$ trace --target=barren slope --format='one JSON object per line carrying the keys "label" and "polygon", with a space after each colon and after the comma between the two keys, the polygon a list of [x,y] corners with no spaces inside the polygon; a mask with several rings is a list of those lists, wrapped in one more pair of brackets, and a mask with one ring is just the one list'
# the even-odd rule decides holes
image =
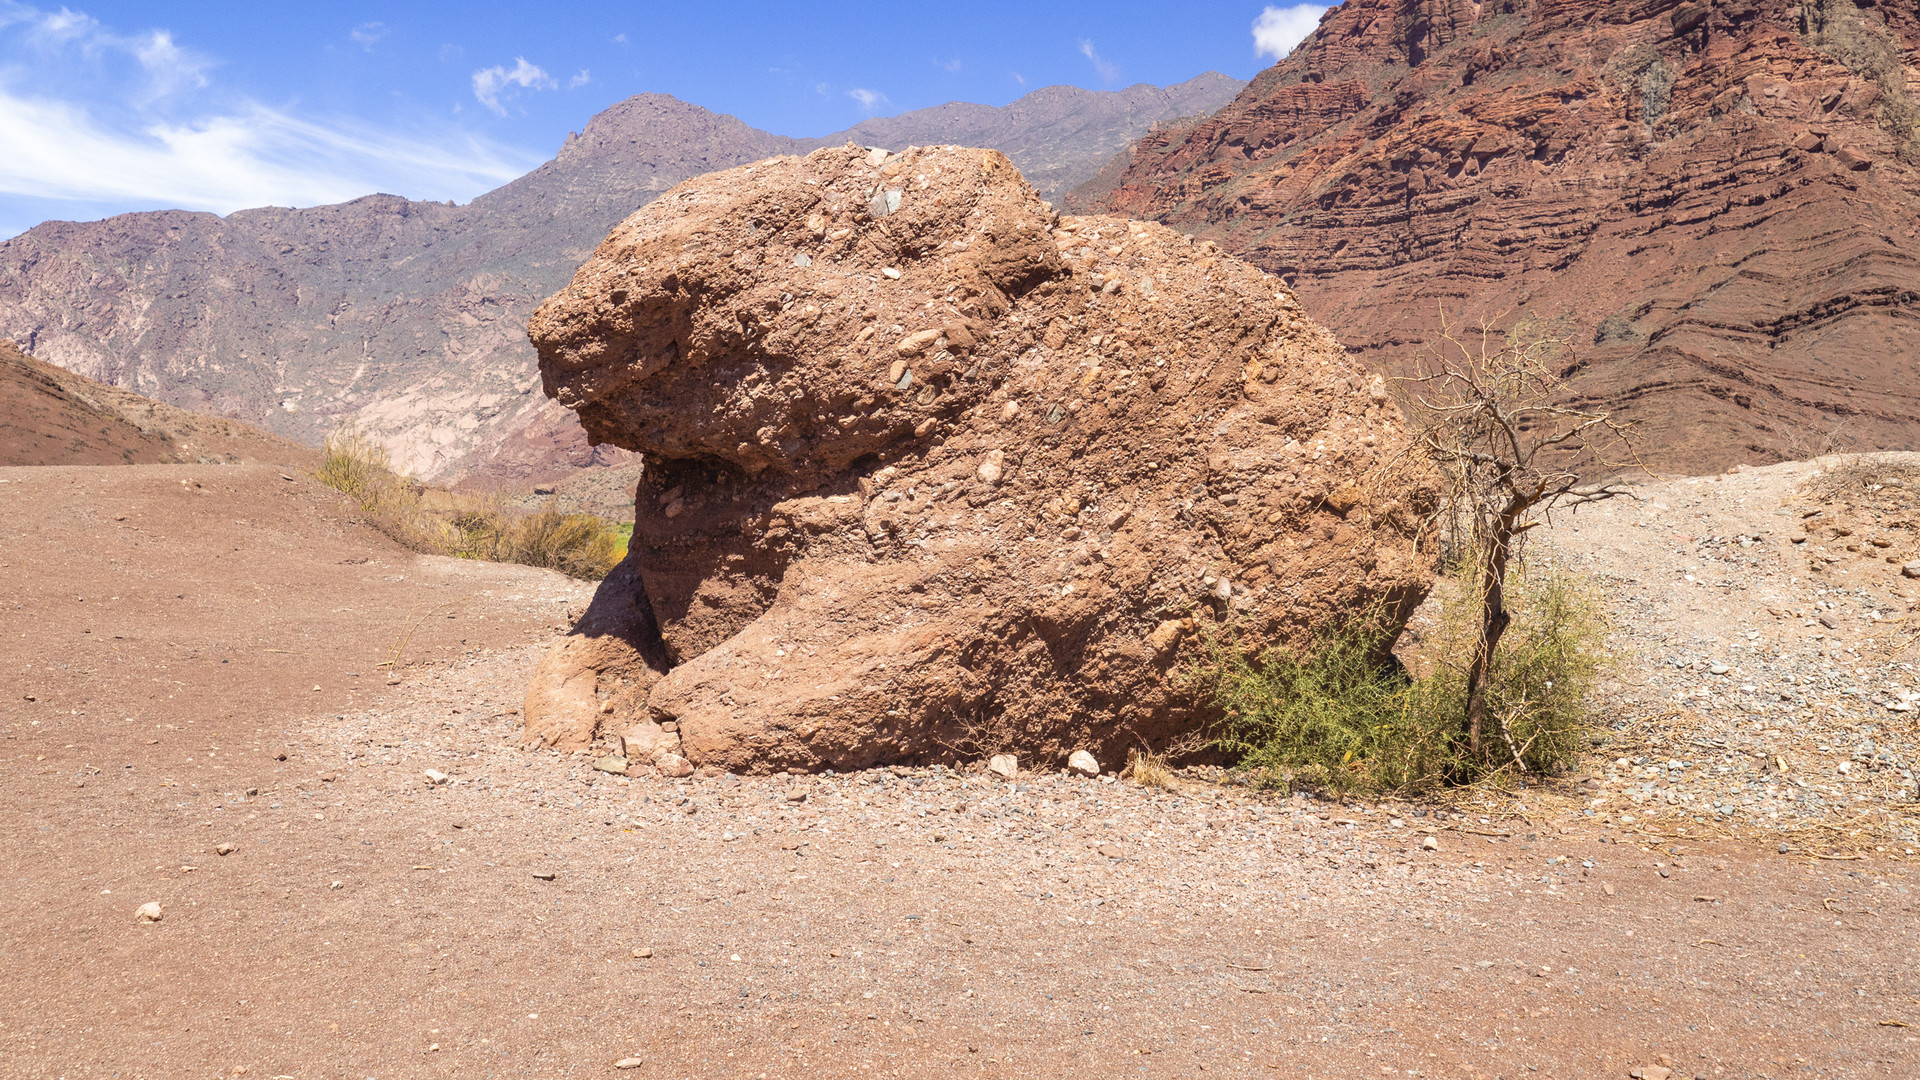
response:
{"label": "barren slope", "polygon": [[179,409],[27,357],[5,341],[0,341],[0,465],[111,465],[145,463],[262,461],[304,464],[317,456],[312,450],[237,422]]}
{"label": "barren slope", "polygon": [[1853,4],[1851,0],[1600,0],[1347,0],[1290,58],[1261,74],[1233,104],[1199,125],[1142,139],[1123,173],[1105,175],[1076,197],[1085,203],[1151,217],[1218,239],[1225,247],[1292,281],[1312,314],[1382,368],[1401,369],[1446,313],[1463,325],[1484,318],[1569,317],[1584,348],[1579,394],[1645,421],[1647,443],[1660,467],[1684,471],[1808,455],[1837,440],[1863,449],[1912,447],[1920,430],[1920,175],[1913,166],[1920,17],[1911,4]]}

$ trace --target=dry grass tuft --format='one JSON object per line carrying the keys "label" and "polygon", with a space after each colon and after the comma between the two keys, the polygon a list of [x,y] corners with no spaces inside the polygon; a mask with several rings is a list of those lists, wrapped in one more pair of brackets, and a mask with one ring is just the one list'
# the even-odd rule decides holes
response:
{"label": "dry grass tuft", "polygon": [[427,488],[394,472],[385,448],[353,427],[345,427],[327,438],[316,479],[351,498],[375,527],[404,546],[424,553],[527,565],[556,570],[587,581],[603,579],[624,555],[625,544],[615,526],[589,513],[563,513],[551,507],[528,515],[507,512],[493,499]]}
{"label": "dry grass tuft", "polygon": [[1121,777],[1146,787],[1172,789],[1176,788],[1176,777],[1164,756],[1135,749],[1129,751],[1128,761],[1120,773]]}

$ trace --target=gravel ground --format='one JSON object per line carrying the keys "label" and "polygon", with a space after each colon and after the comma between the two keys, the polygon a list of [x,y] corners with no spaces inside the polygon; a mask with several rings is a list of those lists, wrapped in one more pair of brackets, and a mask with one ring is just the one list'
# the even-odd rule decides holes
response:
{"label": "gravel ground", "polygon": [[[4,534],[0,606],[30,630],[0,637],[0,822],[0,1077],[393,1077],[1234,1076],[1515,1078],[1540,1076],[1897,1077],[1915,1074],[1914,895],[1901,851],[1795,853],[1693,822],[1647,822],[1650,802],[1598,807],[1575,776],[1479,806],[1344,805],[1183,779],[1172,790],[1030,770],[1011,783],[977,772],[881,769],[851,775],[629,779],[597,772],[592,757],[521,750],[516,706],[530,665],[587,590],[540,571],[414,558],[354,525],[325,493],[256,469],[0,470],[18,513]],[[378,666],[404,641],[397,684]]]}
{"label": "gravel ground", "polygon": [[1845,478],[1920,476],[1920,454],[1824,459],[1650,485],[1637,498],[1598,504],[1560,518],[1546,539],[1554,558],[1596,577],[1615,625],[1615,662],[1599,694],[1601,716],[1615,734],[1585,770],[1583,818],[1662,831],[1730,833],[1774,841],[1782,852],[1914,852],[1917,842],[1915,763],[1920,682],[1914,672],[1919,582],[1903,575],[1902,567],[1920,556],[1912,488],[1867,490]]}

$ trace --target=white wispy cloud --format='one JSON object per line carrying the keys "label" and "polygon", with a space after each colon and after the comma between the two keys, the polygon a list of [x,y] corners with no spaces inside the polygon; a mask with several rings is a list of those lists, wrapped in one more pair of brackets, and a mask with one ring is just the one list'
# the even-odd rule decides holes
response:
{"label": "white wispy cloud", "polygon": [[529,170],[539,159],[442,125],[404,130],[301,114],[224,92],[212,83],[215,61],[181,45],[165,29],[125,35],[71,10],[47,12],[9,0],[0,0],[0,157],[0,238],[32,224],[28,216],[92,216],[124,210],[174,207],[223,213],[263,205],[315,205],[385,190],[418,198],[470,198]]}
{"label": "white wispy cloud", "polygon": [[1092,41],[1088,39],[1082,39],[1079,44],[1079,50],[1092,64],[1103,82],[1111,84],[1118,81],[1121,73],[1118,67],[1101,57]]}
{"label": "white wispy cloud", "polygon": [[932,61],[935,66],[949,73],[959,73],[963,67],[963,61],[957,58],[945,60],[935,57]]}
{"label": "white wispy cloud", "polygon": [[342,201],[384,189],[422,196],[476,194],[518,176],[535,164],[523,157],[472,138],[453,135],[435,143],[410,135],[312,121],[254,104],[242,110],[176,124],[157,122],[136,130],[116,129],[80,106],[66,102],[30,99],[0,90],[0,193],[79,202],[127,202],[226,212],[261,205],[311,205]]}
{"label": "white wispy cloud", "polygon": [[516,57],[515,65],[512,69],[499,65],[475,71],[472,76],[472,87],[475,98],[497,115],[505,116],[507,112],[500,98],[514,86],[529,89],[555,89],[558,84],[545,70],[528,62],[524,57]]}
{"label": "white wispy cloud", "polygon": [[847,96],[859,103],[863,110],[870,114],[875,112],[881,106],[889,102],[885,94],[862,88],[855,88],[847,91]]}
{"label": "white wispy cloud", "polygon": [[35,59],[64,54],[70,62],[79,61],[82,68],[92,68],[117,58],[134,60],[142,77],[131,92],[146,105],[179,92],[207,87],[211,60],[178,45],[168,30],[153,30],[131,35],[112,32],[90,15],[64,8],[54,13],[9,0],[0,0],[0,34],[13,39],[5,52],[10,63],[0,75],[16,73]]}
{"label": "white wispy cloud", "polygon": [[384,23],[376,21],[361,24],[349,32],[349,37],[366,51],[371,52],[373,48],[388,32]]}
{"label": "white wispy cloud", "polygon": [[1252,25],[1256,56],[1269,56],[1276,60],[1284,59],[1301,42],[1315,30],[1329,5],[1323,4],[1296,4],[1288,7],[1266,7]]}
{"label": "white wispy cloud", "polygon": [[591,80],[590,70],[586,69],[582,69],[569,80],[568,85],[568,89],[574,89],[589,84]]}

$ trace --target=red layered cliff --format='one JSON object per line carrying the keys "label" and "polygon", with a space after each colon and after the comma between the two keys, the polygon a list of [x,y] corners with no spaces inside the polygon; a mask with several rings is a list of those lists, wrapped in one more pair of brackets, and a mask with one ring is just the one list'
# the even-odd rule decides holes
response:
{"label": "red layered cliff", "polygon": [[1920,156],[1918,152],[1920,15],[1912,4],[1816,0],[1346,0],[1292,56],[1258,76],[1234,103],[1195,127],[1152,133],[1069,202],[1150,217],[1207,237],[1292,282],[1313,315],[1379,368],[1401,369],[1446,317],[1466,324],[1533,317],[1570,320],[1581,348],[1575,393],[1639,420],[1655,461],[1678,470],[1805,455],[1838,444],[1866,450],[1920,445]]}

